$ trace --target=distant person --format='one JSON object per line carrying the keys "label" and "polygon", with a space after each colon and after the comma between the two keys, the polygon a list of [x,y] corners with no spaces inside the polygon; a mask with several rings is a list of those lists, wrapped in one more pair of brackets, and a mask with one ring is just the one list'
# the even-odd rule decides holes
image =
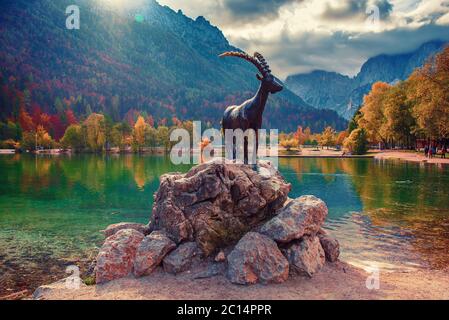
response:
{"label": "distant person", "polygon": [[433,157],[434,156],[436,155],[436,148],[434,145],[431,149],[431,153]]}
{"label": "distant person", "polygon": [[424,149],[425,158],[426,157],[428,157],[429,147],[427,144]]}
{"label": "distant person", "polygon": [[445,155],[447,151],[446,146],[443,146],[442,150],[441,151],[441,158],[445,158]]}

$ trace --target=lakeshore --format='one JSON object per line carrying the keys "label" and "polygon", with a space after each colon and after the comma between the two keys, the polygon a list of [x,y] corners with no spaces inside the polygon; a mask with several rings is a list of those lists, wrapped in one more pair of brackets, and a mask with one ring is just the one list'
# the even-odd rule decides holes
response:
{"label": "lakeshore", "polygon": [[[70,265],[78,265],[83,273],[104,239],[98,231],[113,223],[127,221],[146,223],[151,213],[153,195],[159,185],[159,177],[168,172],[189,170],[190,166],[174,166],[167,157],[132,154],[122,155],[86,154],[35,156],[30,154],[0,155],[0,169],[5,173],[1,179],[0,218],[0,251],[4,253],[0,259],[0,298],[26,290],[29,296],[39,285],[51,283],[66,276],[65,268]],[[323,199],[329,207],[329,219],[326,227],[339,238],[342,249],[341,260],[362,269],[373,263],[394,274],[409,279],[413,274],[406,275],[402,273],[405,269],[411,269],[431,278],[447,267],[449,261],[447,231],[449,227],[447,193],[448,183],[447,166],[425,165],[402,161],[375,161],[371,159],[324,159],[316,157],[300,158],[289,157],[278,159],[281,172],[292,185],[292,195],[296,197],[306,194],[313,194]],[[297,279],[290,283],[303,283]]]}
{"label": "lakeshore", "polygon": [[387,151],[380,152],[374,155],[374,159],[393,159],[406,161],[410,162],[421,163],[436,164],[449,165],[449,158],[441,158],[440,156],[436,157],[430,158],[425,157],[423,153],[404,151],[398,151],[393,150]]}
{"label": "lakeshore", "polygon": [[105,284],[88,286],[83,285],[78,289],[67,289],[64,281],[40,287],[30,299],[57,300],[159,300],[167,299],[178,300],[204,300],[209,299],[240,300],[244,299],[257,300],[263,299],[312,300],[324,299],[328,300],[345,299],[449,299],[449,275],[446,270],[422,270],[411,272],[380,272],[379,279],[379,289],[368,289],[366,283],[370,273],[342,262],[326,264],[324,268],[312,278],[298,276],[292,277],[282,284],[257,285],[245,286],[231,284],[225,277],[219,276],[203,279],[194,279],[194,275],[185,273],[174,276],[165,273],[158,269],[152,275],[137,279],[130,277],[112,281]]}

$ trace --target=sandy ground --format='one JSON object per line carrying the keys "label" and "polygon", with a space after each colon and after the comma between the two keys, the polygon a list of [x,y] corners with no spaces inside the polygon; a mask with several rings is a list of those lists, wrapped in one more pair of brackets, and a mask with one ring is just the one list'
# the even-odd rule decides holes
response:
{"label": "sandy ground", "polygon": [[303,148],[299,152],[296,148],[289,151],[282,147],[279,147],[278,152],[279,150],[279,157],[300,157],[333,158],[342,158],[340,157],[349,158],[360,158],[373,157],[373,154],[359,155],[352,155],[346,154],[341,150],[330,149],[324,148],[325,149],[317,148]]}
{"label": "sandy ground", "polygon": [[424,163],[439,164],[449,164],[449,154],[446,155],[447,159],[442,159],[439,155],[430,159],[425,157],[423,153],[408,152],[400,151],[384,151],[386,152],[381,152],[375,155],[375,159],[397,159],[407,161]]}
{"label": "sandy ground", "polygon": [[67,289],[64,282],[42,287],[35,292],[35,299],[93,299],[148,299],[152,300],[169,299],[189,300],[196,299],[234,299],[238,300],[277,299],[289,299],[293,300],[304,299],[449,299],[449,275],[447,271],[426,271],[387,273],[379,273],[379,289],[367,290],[366,281],[370,274],[341,262],[333,264],[328,264],[311,279],[298,276],[292,276],[285,282],[281,284],[257,285],[244,286],[231,284],[222,275],[204,279],[195,279],[189,274],[183,274],[175,276],[166,274],[157,269],[151,276],[135,279],[130,277],[117,280],[102,285],[90,286],[83,286],[79,289]]}

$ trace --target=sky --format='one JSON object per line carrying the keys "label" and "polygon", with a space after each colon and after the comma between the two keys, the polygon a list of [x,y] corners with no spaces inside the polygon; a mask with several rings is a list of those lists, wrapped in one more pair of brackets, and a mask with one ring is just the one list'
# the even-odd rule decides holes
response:
{"label": "sky", "polygon": [[214,25],[220,28],[230,43],[250,53],[258,50],[266,57],[275,75],[283,79],[290,74],[309,72],[318,69],[337,72],[354,77],[359,71],[361,66],[368,58],[382,53],[389,54],[405,53],[414,50],[423,43],[434,39],[449,40],[449,0],[158,0],[160,4],[167,5],[175,10],[181,9],[183,13],[192,18],[202,15]]}

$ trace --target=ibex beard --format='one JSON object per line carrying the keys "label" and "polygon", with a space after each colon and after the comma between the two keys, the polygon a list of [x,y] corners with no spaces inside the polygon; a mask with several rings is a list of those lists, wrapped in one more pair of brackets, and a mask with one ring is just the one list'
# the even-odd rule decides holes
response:
{"label": "ibex beard", "polygon": [[[170,135],[170,141],[175,143],[171,149],[170,154],[170,158],[173,164],[177,165],[182,164],[199,164],[202,158],[204,162],[213,160],[218,161],[234,160],[237,163],[243,163],[256,166],[258,158],[270,161],[276,167],[278,167],[278,129],[270,129],[267,136],[267,129],[248,129],[244,131],[241,129],[225,129],[224,132],[215,128],[211,128],[207,129],[202,133],[200,121],[193,121],[193,129],[191,133],[187,130],[182,128],[178,128],[172,131]],[[200,147],[204,140],[211,141],[203,148]],[[223,142],[223,133],[224,135],[224,145]],[[222,156],[224,150],[224,159]]]}

